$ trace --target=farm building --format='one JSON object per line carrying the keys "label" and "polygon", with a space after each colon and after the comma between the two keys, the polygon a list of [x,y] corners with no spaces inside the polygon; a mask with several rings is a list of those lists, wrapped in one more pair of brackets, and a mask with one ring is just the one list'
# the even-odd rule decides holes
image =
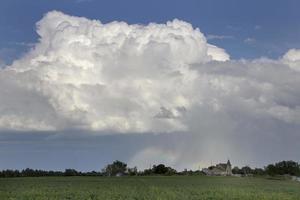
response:
{"label": "farm building", "polygon": [[202,170],[206,175],[215,176],[231,176],[232,174],[232,170],[230,161],[228,159],[227,163],[220,163],[215,166],[211,166],[208,168],[206,168]]}

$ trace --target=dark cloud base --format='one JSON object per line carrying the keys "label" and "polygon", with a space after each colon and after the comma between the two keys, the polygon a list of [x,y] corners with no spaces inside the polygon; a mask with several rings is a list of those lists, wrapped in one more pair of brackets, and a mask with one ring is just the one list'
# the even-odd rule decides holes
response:
{"label": "dark cloud base", "polygon": [[[52,170],[62,170],[66,168],[73,168],[84,171],[95,170],[99,170],[106,164],[117,159],[130,163],[131,158],[136,154],[148,148],[155,149],[159,149],[163,152],[170,152],[177,155],[176,162],[170,162],[167,155],[164,163],[171,165],[178,169],[194,167],[194,163],[204,167],[207,160],[215,163],[230,158],[234,165],[248,165],[261,167],[271,162],[290,159],[295,160],[299,160],[300,155],[298,148],[300,137],[297,132],[279,127],[278,137],[268,137],[271,133],[267,128],[257,133],[255,129],[249,130],[241,130],[245,134],[235,135],[230,135],[225,138],[216,138],[211,134],[203,135],[187,133],[157,134],[150,133],[146,134],[115,135],[99,136],[87,131],[45,132],[0,132],[0,154],[1,160],[0,165],[0,169],[12,168],[15,169],[22,169],[27,167],[34,168]],[[156,162],[163,162],[158,157]],[[285,137],[287,133],[290,137]]]}

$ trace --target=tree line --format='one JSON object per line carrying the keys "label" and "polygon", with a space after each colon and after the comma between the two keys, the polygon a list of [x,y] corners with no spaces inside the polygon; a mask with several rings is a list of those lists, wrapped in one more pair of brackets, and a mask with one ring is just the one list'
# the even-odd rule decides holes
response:
{"label": "tree line", "polygon": [[[172,168],[164,165],[165,164],[154,165],[148,169],[142,171],[138,171],[137,167],[129,168],[126,163],[117,160],[112,163],[107,165],[100,171],[83,172],[72,169],[65,169],[65,171],[58,171],[36,170],[28,168],[20,171],[18,170],[4,170],[0,171],[0,177],[32,177],[55,176],[139,176],[162,175],[205,175],[202,171],[198,170],[194,171],[185,169],[185,170],[179,172]],[[297,162],[291,161],[282,161],[274,164],[270,164],[263,168],[252,168],[248,166],[241,167],[241,168],[235,166],[232,170],[233,174],[248,175],[271,175],[269,176],[283,175],[300,176],[300,166]]]}
{"label": "tree line", "polygon": [[0,177],[34,177],[53,176],[99,176],[103,175],[99,172],[94,171],[90,172],[81,172],[74,169],[65,169],[65,171],[55,171],[49,170],[51,171],[43,170],[36,170],[28,168],[27,168],[23,170],[13,170],[9,169],[0,171]]}
{"label": "tree line", "polygon": [[237,174],[246,175],[250,174],[257,175],[268,175],[272,176],[279,175],[283,175],[300,176],[300,166],[297,162],[293,161],[282,161],[274,164],[270,164],[263,168],[255,168],[253,169],[248,166],[245,166],[241,168],[235,167],[232,170],[233,174]]}

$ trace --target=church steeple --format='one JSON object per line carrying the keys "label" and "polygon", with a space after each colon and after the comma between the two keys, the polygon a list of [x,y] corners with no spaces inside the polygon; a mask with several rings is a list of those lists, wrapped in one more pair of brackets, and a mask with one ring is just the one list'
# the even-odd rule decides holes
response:
{"label": "church steeple", "polygon": [[227,166],[231,166],[230,160],[228,158],[227,165]]}
{"label": "church steeple", "polygon": [[231,164],[229,159],[228,158],[226,170],[226,174],[227,176],[231,176],[232,174]]}

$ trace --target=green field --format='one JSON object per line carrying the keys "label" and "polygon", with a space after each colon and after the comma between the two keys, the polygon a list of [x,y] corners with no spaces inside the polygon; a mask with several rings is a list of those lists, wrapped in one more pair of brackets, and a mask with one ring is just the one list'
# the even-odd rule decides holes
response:
{"label": "green field", "polygon": [[112,199],[160,200],[177,199],[175,200],[196,199],[241,199],[245,200],[264,199],[276,199],[280,200],[291,199],[300,200],[300,183],[287,180],[274,180],[262,178],[247,178],[223,177],[188,176],[174,176],[170,177],[117,177],[113,178],[105,177],[54,177],[32,178],[0,178],[0,199],[18,199],[22,200],[49,199]]}

